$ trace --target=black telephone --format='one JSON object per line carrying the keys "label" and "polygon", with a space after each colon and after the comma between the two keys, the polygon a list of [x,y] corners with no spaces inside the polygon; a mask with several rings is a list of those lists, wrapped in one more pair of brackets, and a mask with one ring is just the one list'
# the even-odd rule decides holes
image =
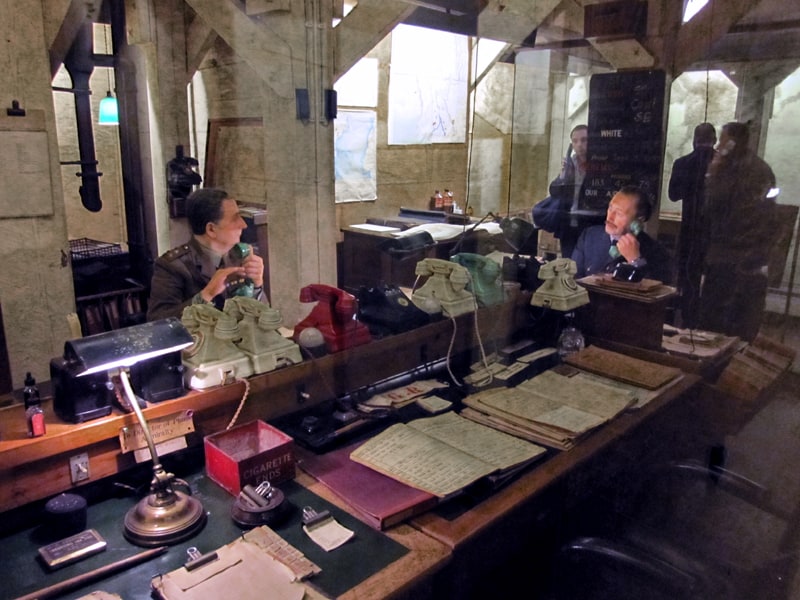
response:
{"label": "black telephone", "polygon": [[384,284],[373,287],[361,287],[357,293],[358,305],[358,319],[367,325],[372,335],[378,337],[405,332],[429,323],[431,319],[429,315],[415,306],[398,286]]}

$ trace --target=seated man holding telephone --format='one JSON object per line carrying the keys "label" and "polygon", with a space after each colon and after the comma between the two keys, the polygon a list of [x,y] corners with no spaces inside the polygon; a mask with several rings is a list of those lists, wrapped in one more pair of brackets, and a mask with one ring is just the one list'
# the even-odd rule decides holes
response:
{"label": "seated man holding telephone", "polygon": [[625,186],[613,196],[608,206],[605,224],[589,227],[581,233],[571,258],[576,262],[577,268],[576,278],[606,272],[617,272],[617,278],[632,281],[637,281],[643,278],[654,279],[668,284],[671,279],[671,259],[666,249],[643,230],[643,223],[649,219],[652,210],[649,202],[641,190],[634,186]]}
{"label": "seated man holding telephone", "polygon": [[[264,261],[248,245],[239,243],[242,232],[247,226],[239,213],[237,202],[222,189],[204,188],[193,191],[186,200],[186,212],[192,235],[189,242],[167,252],[156,260],[151,285],[147,317],[150,321],[174,316],[180,318],[184,308],[191,304],[212,303],[221,310],[226,298],[235,295],[248,295],[262,301],[267,300],[263,290]],[[247,286],[247,293],[242,293],[241,286]]]}

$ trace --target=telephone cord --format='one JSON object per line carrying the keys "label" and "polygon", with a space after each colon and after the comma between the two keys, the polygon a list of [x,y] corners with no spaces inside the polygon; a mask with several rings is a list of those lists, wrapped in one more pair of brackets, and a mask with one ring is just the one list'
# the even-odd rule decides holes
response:
{"label": "telephone cord", "polygon": [[250,388],[250,384],[248,380],[244,378],[239,378],[235,381],[243,382],[245,386],[244,392],[241,399],[236,411],[231,420],[227,426],[225,430],[229,430],[233,427],[237,420],[244,406],[246,400],[249,394]]}
{"label": "telephone cord", "polygon": [[[477,301],[475,298],[475,310],[472,311],[474,321],[476,334],[483,364],[487,372],[487,379],[475,384],[477,388],[491,384],[493,380],[493,375],[489,367],[484,347],[480,333],[477,311]],[[453,329],[446,357],[446,368],[453,382],[460,387],[464,386],[463,382],[459,381],[453,373],[450,364],[451,355],[455,340],[457,331],[457,325],[455,317],[450,317],[453,325]]]}

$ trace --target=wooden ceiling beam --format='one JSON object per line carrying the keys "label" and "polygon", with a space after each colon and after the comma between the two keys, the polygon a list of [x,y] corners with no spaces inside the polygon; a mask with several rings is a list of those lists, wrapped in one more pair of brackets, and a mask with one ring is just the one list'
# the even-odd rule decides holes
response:
{"label": "wooden ceiling beam", "polygon": [[399,0],[359,0],[357,5],[339,24],[334,30],[334,69],[333,80],[337,80],[374,47],[400,23],[416,9],[415,5]]}

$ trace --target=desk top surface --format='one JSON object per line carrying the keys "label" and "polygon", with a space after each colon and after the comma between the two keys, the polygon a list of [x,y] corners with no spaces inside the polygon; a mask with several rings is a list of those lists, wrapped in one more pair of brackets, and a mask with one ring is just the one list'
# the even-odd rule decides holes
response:
{"label": "desk top surface", "polygon": [[[345,598],[385,598],[401,590],[408,590],[444,565],[449,557],[449,549],[409,526],[400,526],[388,533],[375,532],[350,515],[313,480],[299,472],[297,480],[277,486],[285,491],[290,507],[288,517],[272,528],[323,569],[309,581],[330,596]],[[43,526],[14,534],[4,539],[5,557],[0,571],[5,579],[4,591],[12,596],[32,592],[138,553],[142,550],[127,542],[122,535],[122,519],[126,511],[135,504],[137,498],[111,498],[89,507],[87,526],[96,530],[107,540],[108,545],[105,551],[51,573],[36,559],[37,548],[50,541]],[[171,546],[166,553],[116,574],[73,590],[59,597],[78,598],[96,589],[118,594],[127,600],[151,599],[150,581],[153,576],[180,568],[187,559],[186,550],[193,545],[202,553],[210,552],[236,539],[242,532],[230,519],[230,507],[234,498],[201,473],[186,478],[208,516],[208,522],[202,531],[189,540]],[[328,553],[315,545],[300,529],[300,504],[308,504],[319,510],[329,510],[340,523],[356,532],[355,537],[341,547]]]}
{"label": "desk top surface", "polygon": [[684,395],[701,380],[696,376],[687,374],[674,385],[642,408],[621,415],[590,434],[569,450],[558,452],[544,461],[536,464],[508,486],[498,491],[468,510],[451,519],[446,518],[436,511],[431,511],[411,519],[410,524],[455,550],[464,545],[476,536],[538,495],[551,485],[593,457]]}

